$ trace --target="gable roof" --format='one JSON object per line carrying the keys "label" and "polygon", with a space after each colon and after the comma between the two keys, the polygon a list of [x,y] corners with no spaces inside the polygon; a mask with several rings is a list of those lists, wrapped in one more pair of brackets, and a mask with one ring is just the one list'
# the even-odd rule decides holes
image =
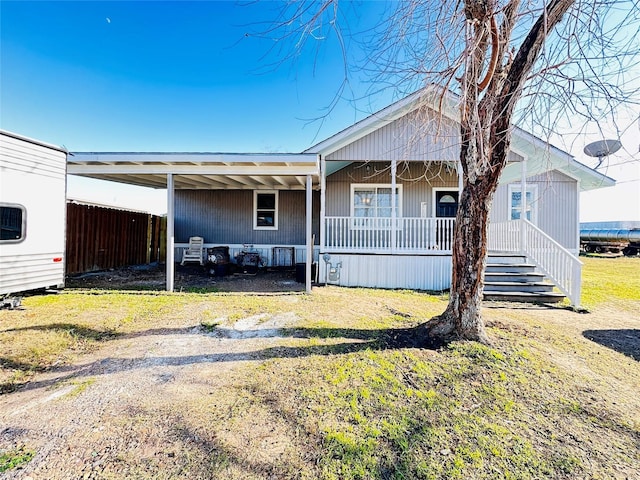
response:
{"label": "gable roof", "polygon": [[[355,142],[412,112],[424,107],[442,112],[443,116],[457,123],[459,117],[457,103],[459,98],[449,91],[442,99],[440,95],[441,89],[431,86],[414,93],[388,106],[309,148],[303,153],[316,153],[325,157]],[[512,139],[512,151],[527,159],[527,175],[534,175],[553,170],[558,170],[579,182],[579,190],[583,191],[615,185],[615,180],[579,162],[570,154],[518,127],[514,127]],[[501,179],[501,183],[508,183],[518,180],[521,175],[520,163],[512,162],[505,167]],[[327,164],[327,174],[331,174],[349,164],[349,161],[340,161]]]}

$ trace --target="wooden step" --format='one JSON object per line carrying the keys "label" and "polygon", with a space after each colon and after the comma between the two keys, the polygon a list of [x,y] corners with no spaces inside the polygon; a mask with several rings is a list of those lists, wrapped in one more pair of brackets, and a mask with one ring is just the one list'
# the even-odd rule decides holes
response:
{"label": "wooden step", "polygon": [[541,293],[552,292],[554,288],[553,284],[546,282],[485,282],[484,291],[485,293],[502,292],[526,292]]}
{"label": "wooden step", "polygon": [[487,264],[507,264],[526,263],[526,256],[520,254],[506,253],[489,253],[487,257]]}
{"label": "wooden step", "polygon": [[486,265],[485,272],[496,273],[531,273],[535,272],[536,267],[532,264],[525,263],[503,264],[495,264],[491,263]]}
{"label": "wooden step", "polygon": [[556,303],[561,301],[566,297],[554,290],[554,285],[546,280],[544,274],[537,272],[535,265],[528,263],[524,255],[493,252],[488,257],[485,272],[483,297],[485,301],[496,301],[530,303]]}
{"label": "wooden step", "polygon": [[564,294],[553,292],[536,293],[532,292],[484,292],[484,301],[500,301],[526,303],[557,303],[561,301],[565,298]]}
{"label": "wooden step", "polygon": [[542,282],[545,278],[543,274],[534,272],[527,273],[495,272],[485,272],[485,283],[502,282],[509,282],[532,283]]}

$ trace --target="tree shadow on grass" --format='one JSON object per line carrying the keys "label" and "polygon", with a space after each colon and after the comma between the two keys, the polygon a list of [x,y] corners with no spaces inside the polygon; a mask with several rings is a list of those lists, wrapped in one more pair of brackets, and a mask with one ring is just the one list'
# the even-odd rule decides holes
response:
{"label": "tree shadow on grass", "polygon": [[73,336],[90,340],[101,341],[112,339],[121,335],[121,334],[109,329],[105,330],[99,330],[72,323],[50,323],[52,324],[37,325],[33,325],[25,327],[4,329],[0,331],[1,332],[42,331],[62,331],[68,333]]}
{"label": "tree shadow on grass", "polygon": [[[406,348],[421,348],[436,349],[442,346],[441,342],[425,342],[426,334],[426,327],[422,324],[412,328],[366,330],[368,329],[298,328],[271,330],[266,332],[258,330],[259,335],[252,336],[253,331],[244,331],[247,337],[228,337],[222,334],[222,338],[232,338],[240,342],[247,338],[261,337],[318,338],[330,339],[335,338],[345,339],[345,342],[316,345],[288,346],[272,346],[251,351],[235,352],[216,352],[177,356],[147,356],[131,358],[123,357],[116,358],[108,357],[87,364],[75,365],[65,365],[48,369],[49,373],[61,373],[47,379],[28,382],[24,385],[16,386],[31,389],[47,387],[74,378],[107,375],[127,371],[132,371],[158,367],[177,367],[197,364],[274,359],[297,358],[320,355],[339,355],[368,350],[382,350]],[[133,336],[195,332],[191,329],[155,329],[139,333]]]}
{"label": "tree shadow on grass", "polygon": [[609,329],[605,330],[586,330],[582,333],[584,337],[603,346],[607,347],[625,355],[637,361],[640,361],[640,329]]}
{"label": "tree shadow on grass", "polygon": [[[51,323],[53,324],[35,325],[17,328],[11,328],[0,330],[1,333],[35,331],[48,332],[63,332],[78,339],[99,342],[111,340],[122,335],[112,330],[99,330],[72,323]],[[22,372],[27,375],[18,381],[14,377],[8,380],[0,383],[0,395],[14,391],[29,383],[29,376],[34,373],[39,373],[52,370],[63,372],[72,370],[74,368],[69,365],[62,365],[58,367],[53,367],[47,364],[42,364],[37,361],[29,362],[18,361],[9,357],[0,357],[0,369],[9,371]]]}

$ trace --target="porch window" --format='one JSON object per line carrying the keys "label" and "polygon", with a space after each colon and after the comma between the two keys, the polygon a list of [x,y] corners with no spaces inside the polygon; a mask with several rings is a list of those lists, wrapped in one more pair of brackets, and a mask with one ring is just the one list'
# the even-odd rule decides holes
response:
{"label": "porch window", "polygon": [[[521,218],[522,212],[522,191],[520,185],[513,184],[509,186],[509,202],[510,220],[517,220]],[[533,223],[537,223],[537,185],[527,185],[526,190],[526,219]]]}
{"label": "porch window", "polygon": [[278,230],[278,191],[254,191],[254,230]]}
{"label": "porch window", "polygon": [[26,212],[23,206],[15,204],[0,204],[0,243],[17,243],[24,240],[26,233]]}
{"label": "porch window", "polygon": [[[357,227],[374,226],[372,225],[390,227],[392,214],[392,188],[390,184],[352,184],[351,189],[351,216],[354,217],[354,226]],[[402,185],[397,185],[395,195],[395,210],[396,218],[401,218],[402,214]],[[371,220],[368,219],[388,219],[388,221]]]}

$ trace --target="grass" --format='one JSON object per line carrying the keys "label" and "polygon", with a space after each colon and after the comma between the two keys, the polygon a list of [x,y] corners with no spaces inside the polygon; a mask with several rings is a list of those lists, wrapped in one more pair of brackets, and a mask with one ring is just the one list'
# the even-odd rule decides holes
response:
{"label": "grass", "polygon": [[19,467],[29,462],[35,454],[35,452],[31,450],[25,449],[25,447],[21,447],[0,453],[0,473]]}
{"label": "grass", "polygon": [[[161,471],[164,478],[197,478],[420,479],[607,479],[640,477],[640,399],[636,398],[640,377],[640,362],[623,349],[588,339],[586,330],[638,331],[640,259],[585,257],[583,301],[592,313],[581,314],[560,308],[485,308],[484,315],[493,344],[454,343],[438,351],[401,347],[390,341],[393,329],[407,329],[443,311],[447,298],[408,291],[386,291],[329,287],[316,289],[313,295],[239,296],[225,294],[88,292],[26,298],[24,311],[0,311],[0,343],[4,392],[11,391],[28,382],[34,373],[70,362],[79,354],[100,348],[121,337],[156,330],[178,331],[197,326],[207,333],[226,323],[262,313],[293,313],[299,320],[286,339],[264,351],[263,360],[226,373],[223,382],[209,395],[150,403],[134,418],[122,416],[129,433],[135,425],[157,425],[172,456],[163,462],[159,453],[143,460],[122,453],[118,460],[128,464],[131,478],[150,478]],[[69,396],[80,396],[100,379],[93,377],[77,383]],[[24,464],[34,455],[29,449],[6,454]]]}
{"label": "grass", "polygon": [[[263,368],[259,377],[247,387],[252,393],[252,402],[270,405],[275,401],[279,409],[292,411],[291,423],[300,426],[317,441],[317,462],[321,478],[336,479],[431,478],[435,479],[472,478],[507,478],[520,479],[577,477],[614,478],[616,465],[609,462],[600,442],[592,449],[587,442],[599,438],[605,441],[621,442],[632,448],[638,437],[638,424],[609,422],[606,412],[590,411],[590,399],[576,391],[577,383],[570,373],[549,365],[545,358],[513,345],[518,343],[515,335],[501,333],[497,348],[472,343],[452,345],[439,353],[415,350],[381,351],[370,350],[337,358],[318,357],[290,362],[287,372],[294,371],[298,380],[322,376],[316,381],[296,382],[281,374],[283,361],[274,361]],[[617,461],[632,469],[640,459],[636,454],[615,453]],[[596,471],[588,470],[594,463],[599,464]]]}
{"label": "grass", "polygon": [[607,304],[616,306],[630,312],[638,306],[632,302],[639,299],[640,285],[640,259],[625,257],[602,257],[593,255],[580,257],[584,264],[583,287],[582,303],[588,307],[595,307]]}

